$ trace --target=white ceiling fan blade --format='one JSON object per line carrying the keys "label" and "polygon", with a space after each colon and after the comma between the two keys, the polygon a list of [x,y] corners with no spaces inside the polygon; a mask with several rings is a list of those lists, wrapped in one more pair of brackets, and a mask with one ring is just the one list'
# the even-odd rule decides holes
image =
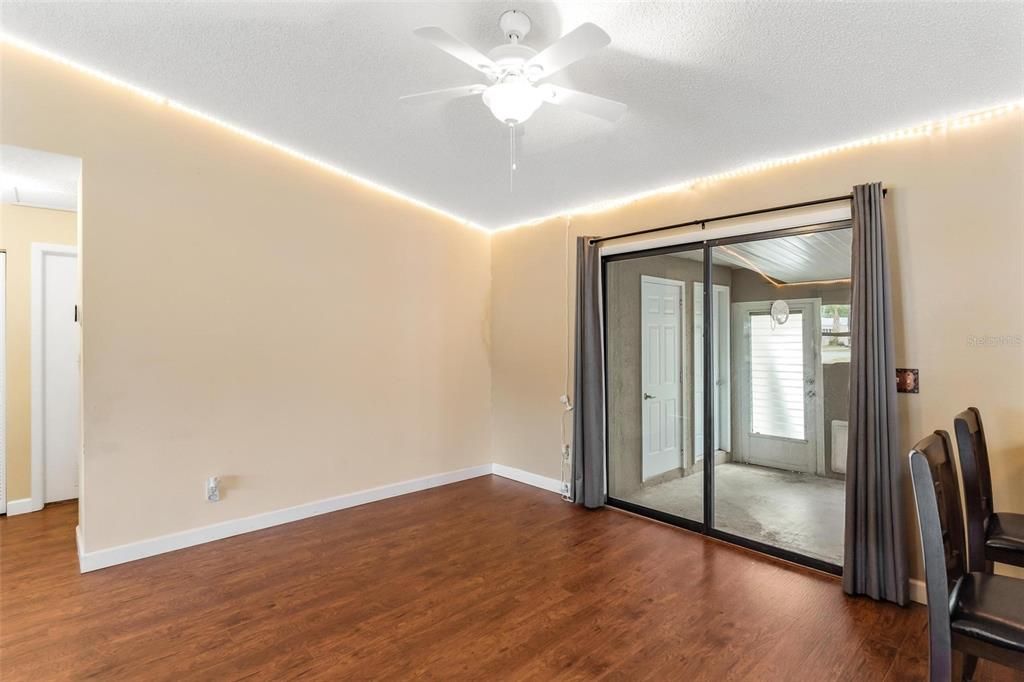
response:
{"label": "white ceiling fan blade", "polygon": [[497,69],[495,63],[487,56],[452,35],[440,27],[428,26],[415,29],[414,34],[430,42],[440,49],[448,53],[457,59],[484,73],[494,73]]}
{"label": "white ceiling fan blade", "polygon": [[617,121],[628,109],[626,104],[613,100],[554,85],[540,85],[545,101],[613,122]]}
{"label": "white ceiling fan blade", "polygon": [[527,63],[527,67],[539,66],[542,70],[540,78],[544,78],[602,48],[610,43],[610,37],[604,30],[592,23],[585,23],[570,32],[535,56]]}
{"label": "white ceiling fan blade", "polygon": [[486,86],[481,84],[473,84],[471,85],[461,86],[418,93],[401,96],[398,100],[414,104],[423,104],[437,102],[443,102],[474,95],[480,94],[486,90]]}

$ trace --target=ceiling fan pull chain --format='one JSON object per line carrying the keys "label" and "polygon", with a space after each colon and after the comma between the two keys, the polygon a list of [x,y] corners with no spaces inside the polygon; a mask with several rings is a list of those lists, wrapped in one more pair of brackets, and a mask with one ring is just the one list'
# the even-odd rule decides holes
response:
{"label": "ceiling fan pull chain", "polygon": [[518,169],[518,164],[516,144],[515,123],[509,125],[510,133],[511,159],[512,169],[514,171]]}
{"label": "ceiling fan pull chain", "polygon": [[510,172],[510,192],[513,190],[513,177],[517,168],[515,124],[510,122],[508,126],[510,133],[510,161],[511,165]]}

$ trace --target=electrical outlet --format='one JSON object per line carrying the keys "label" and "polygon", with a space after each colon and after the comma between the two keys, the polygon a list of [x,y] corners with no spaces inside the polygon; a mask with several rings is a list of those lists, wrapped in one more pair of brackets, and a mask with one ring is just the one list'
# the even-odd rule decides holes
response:
{"label": "electrical outlet", "polygon": [[210,502],[216,502],[220,500],[220,481],[218,477],[214,476],[207,479],[206,484],[206,499]]}

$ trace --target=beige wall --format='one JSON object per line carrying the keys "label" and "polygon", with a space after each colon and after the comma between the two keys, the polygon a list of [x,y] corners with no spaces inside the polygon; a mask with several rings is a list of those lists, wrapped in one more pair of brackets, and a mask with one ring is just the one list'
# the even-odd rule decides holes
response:
{"label": "beige wall", "polygon": [[[1024,459],[1024,347],[1019,342],[985,347],[971,345],[968,337],[984,335],[1017,337],[1024,335],[1024,115],[1018,112],[979,126],[836,153],[796,164],[644,199],[610,211],[573,217],[569,229],[572,236],[610,234],[845,193],[856,183],[880,180],[888,187],[889,241],[894,275],[897,365],[921,369],[921,394],[898,397],[904,448],[935,428],[952,429],[951,417],[969,403],[981,408],[990,439],[996,503],[1007,511],[1024,511]],[[496,234],[492,240],[492,339],[493,449],[494,461],[549,476],[559,476],[559,396],[562,390],[566,329],[571,326],[564,300],[566,270],[565,233],[567,218],[560,218]],[[911,538],[915,575],[919,575],[916,538]],[[906,502],[909,533],[913,525],[908,483]]]}
{"label": "beige wall", "polygon": [[[417,477],[488,462],[490,395],[487,333],[490,269],[489,236],[445,217],[331,173],[177,111],[6,45],[3,49],[1,142],[83,158],[82,229],[84,496],[80,520],[89,551]],[[213,505],[204,500],[203,481],[212,474],[224,477],[223,501]]]}
{"label": "beige wall", "polygon": [[77,241],[77,215],[69,212],[4,204],[0,206],[0,249],[7,251],[6,342],[6,360],[7,378],[6,433],[7,501],[29,498],[31,494],[31,377],[30,369],[31,303],[31,243],[36,242],[74,245]]}

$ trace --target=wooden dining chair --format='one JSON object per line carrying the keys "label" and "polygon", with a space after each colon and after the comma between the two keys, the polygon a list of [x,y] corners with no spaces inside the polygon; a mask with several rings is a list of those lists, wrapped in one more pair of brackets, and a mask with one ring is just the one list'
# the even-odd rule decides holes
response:
{"label": "wooden dining chair", "polygon": [[992,561],[1024,567],[1024,514],[995,512],[992,494],[992,485],[986,439],[980,411],[973,406],[954,417],[954,423],[964,494],[969,570],[992,572]]}
{"label": "wooden dining chair", "polygon": [[929,677],[932,682],[946,682],[952,679],[970,680],[979,657],[1024,670],[1024,580],[982,572],[967,572],[965,536],[959,488],[952,460],[952,445],[947,431],[937,431],[916,444],[910,453],[910,465],[924,559],[929,625]]}

